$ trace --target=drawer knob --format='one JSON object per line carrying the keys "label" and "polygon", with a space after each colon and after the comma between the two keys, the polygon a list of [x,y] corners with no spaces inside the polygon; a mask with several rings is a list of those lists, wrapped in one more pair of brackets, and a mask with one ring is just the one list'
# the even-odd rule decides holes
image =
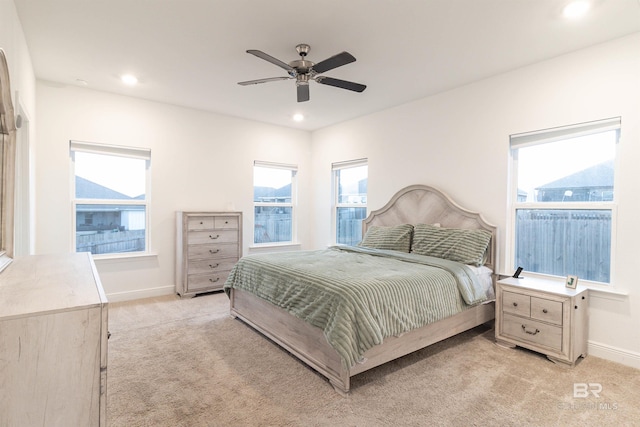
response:
{"label": "drawer knob", "polygon": [[214,240],[220,237],[220,235],[216,235],[215,237],[211,235],[209,235],[210,239],[214,239]]}
{"label": "drawer knob", "polygon": [[546,314],[547,312],[548,314],[548,310],[547,309],[543,309],[542,312]]}
{"label": "drawer knob", "polygon": [[230,222],[226,221],[225,220],[225,224],[228,224]]}
{"label": "drawer knob", "polygon": [[540,332],[539,329],[536,328],[534,332],[527,330],[525,325],[521,325],[522,328],[525,333],[531,335],[535,335]]}
{"label": "drawer knob", "polygon": [[215,279],[210,278],[209,281],[213,283],[218,282],[219,280],[219,278],[215,278]]}
{"label": "drawer knob", "polygon": [[219,265],[219,263],[214,265],[213,264],[209,264],[209,267],[212,269],[217,268]]}
{"label": "drawer knob", "polygon": [[200,221],[200,224],[203,225],[203,221]]}
{"label": "drawer knob", "polygon": [[513,306],[516,307],[518,306],[517,302],[513,302]]}
{"label": "drawer knob", "polygon": [[211,250],[210,248],[209,252],[212,254],[215,254],[219,252],[220,250],[221,249]]}

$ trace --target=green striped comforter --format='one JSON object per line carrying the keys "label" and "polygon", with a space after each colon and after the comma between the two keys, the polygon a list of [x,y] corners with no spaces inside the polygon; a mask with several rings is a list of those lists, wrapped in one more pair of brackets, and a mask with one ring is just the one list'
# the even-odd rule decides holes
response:
{"label": "green striped comforter", "polygon": [[358,247],[332,247],[325,250],[252,255],[244,257],[234,266],[223,288],[228,295],[232,287],[250,292],[323,330],[328,341],[341,357],[345,367],[349,367],[360,361],[365,351],[381,343],[385,337],[395,336],[455,314],[487,299],[484,291],[469,268],[460,263],[419,255]]}

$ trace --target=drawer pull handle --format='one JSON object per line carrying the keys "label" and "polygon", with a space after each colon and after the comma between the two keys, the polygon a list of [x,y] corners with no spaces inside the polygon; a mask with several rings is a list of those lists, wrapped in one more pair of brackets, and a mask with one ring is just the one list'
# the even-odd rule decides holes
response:
{"label": "drawer pull handle", "polygon": [[517,302],[513,302],[513,306],[516,307],[518,306]]}
{"label": "drawer pull handle", "polygon": [[213,264],[209,264],[209,267],[212,269],[217,268],[219,265],[219,263],[214,265]]}
{"label": "drawer pull handle", "polygon": [[208,251],[212,254],[215,254],[219,252],[220,250],[221,249],[218,249],[214,250],[210,250]]}
{"label": "drawer pull handle", "polygon": [[211,279],[210,277],[209,281],[213,283],[218,282],[219,280],[219,278]]}
{"label": "drawer pull handle", "polygon": [[521,325],[523,330],[526,334],[533,335],[535,335],[540,332],[540,330],[536,328],[534,332],[527,330],[525,325]]}
{"label": "drawer pull handle", "polygon": [[210,239],[216,239],[220,237],[220,235],[216,235],[215,237],[211,235],[209,235]]}
{"label": "drawer pull handle", "polygon": [[548,311],[547,309],[543,309],[542,311],[545,315],[546,313],[547,315]]}

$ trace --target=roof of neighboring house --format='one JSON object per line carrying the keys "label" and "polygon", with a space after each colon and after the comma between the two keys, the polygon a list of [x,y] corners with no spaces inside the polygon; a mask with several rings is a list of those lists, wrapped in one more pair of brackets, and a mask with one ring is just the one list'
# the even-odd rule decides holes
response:
{"label": "roof of neighboring house", "polygon": [[78,176],[76,176],[75,184],[76,188],[76,198],[95,199],[124,199],[129,200],[138,198],[139,197],[133,198],[121,193],[88,180]]}
{"label": "roof of neighboring house", "polygon": [[561,189],[584,188],[613,188],[614,180],[614,162],[611,160],[593,166],[564,177],[536,188],[537,189]]}
{"label": "roof of neighboring house", "polygon": [[287,197],[291,197],[291,184],[288,184],[280,188],[266,187],[254,187],[254,198],[261,198],[280,197],[278,198]]}

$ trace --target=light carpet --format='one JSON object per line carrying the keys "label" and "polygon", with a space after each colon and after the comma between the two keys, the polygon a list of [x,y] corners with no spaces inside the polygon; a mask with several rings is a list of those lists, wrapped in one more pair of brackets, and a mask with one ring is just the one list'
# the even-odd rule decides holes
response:
{"label": "light carpet", "polygon": [[[229,317],[229,302],[224,292],[183,299],[173,296],[109,304],[108,395],[108,426],[190,426],[588,426],[640,426],[640,371],[589,355],[574,368],[558,366],[539,354],[521,349],[507,349],[494,345],[494,329],[479,327],[354,377],[349,397],[339,396],[326,380],[285,351],[240,321]],[[589,391],[589,397],[582,397],[586,383],[602,385],[598,398]],[[586,386],[596,391],[598,386]]]}

